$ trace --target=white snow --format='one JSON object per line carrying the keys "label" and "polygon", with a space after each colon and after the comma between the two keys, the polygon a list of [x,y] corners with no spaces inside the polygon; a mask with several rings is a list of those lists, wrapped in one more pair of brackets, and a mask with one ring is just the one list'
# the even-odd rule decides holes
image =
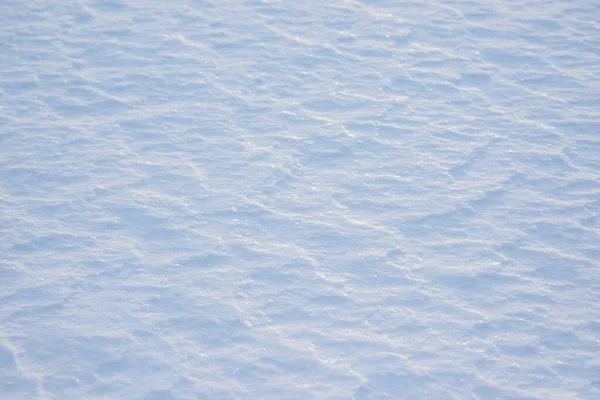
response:
{"label": "white snow", "polygon": [[421,0],[265,1],[3,0],[0,4],[0,399],[17,399],[575,399],[600,399],[600,3],[593,0]]}

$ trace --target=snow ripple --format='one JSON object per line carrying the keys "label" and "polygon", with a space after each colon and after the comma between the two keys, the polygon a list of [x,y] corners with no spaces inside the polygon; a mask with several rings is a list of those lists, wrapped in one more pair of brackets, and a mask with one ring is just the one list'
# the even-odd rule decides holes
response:
{"label": "snow ripple", "polygon": [[597,4],[590,1],[345,1],[334,4],[314,1],[186,1],[171,3],[113,0],[43,1],[29,2],[4,1],[0,7],[0,233],[0,390],[4,399],[89,399],[406,398],[555,399],[600,397],[600,308],[600,138],[600,41]]}

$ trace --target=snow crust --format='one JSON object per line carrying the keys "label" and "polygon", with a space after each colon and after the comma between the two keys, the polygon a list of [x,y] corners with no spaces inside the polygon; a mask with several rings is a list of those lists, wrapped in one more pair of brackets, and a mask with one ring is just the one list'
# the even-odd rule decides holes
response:
{"label": "snow crust", "polygon": [[263,1],[3,0],[0,4],[0,399],[599,399],[600,390],[600,3],[591,0]]}

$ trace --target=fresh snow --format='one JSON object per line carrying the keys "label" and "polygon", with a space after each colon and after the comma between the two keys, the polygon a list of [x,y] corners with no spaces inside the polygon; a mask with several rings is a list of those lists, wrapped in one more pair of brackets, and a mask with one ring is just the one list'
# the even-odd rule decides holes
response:
{"label": "fresh snow", "polygon": [[142,400],[225,399],[600,399],[600,3],[594,0],[340,0],[263,1],[1,0],[0,5],[0,399],[138,399]]}

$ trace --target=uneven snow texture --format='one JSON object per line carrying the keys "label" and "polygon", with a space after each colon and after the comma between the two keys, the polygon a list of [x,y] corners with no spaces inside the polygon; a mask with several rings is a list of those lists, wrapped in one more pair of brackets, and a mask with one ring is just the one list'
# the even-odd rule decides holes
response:
{"label": "uneven snow texture", "polygon": [[0,399],[599,399],[600,393],[600,3],[594,0],[261,1],[1,0],[0,13]]}

